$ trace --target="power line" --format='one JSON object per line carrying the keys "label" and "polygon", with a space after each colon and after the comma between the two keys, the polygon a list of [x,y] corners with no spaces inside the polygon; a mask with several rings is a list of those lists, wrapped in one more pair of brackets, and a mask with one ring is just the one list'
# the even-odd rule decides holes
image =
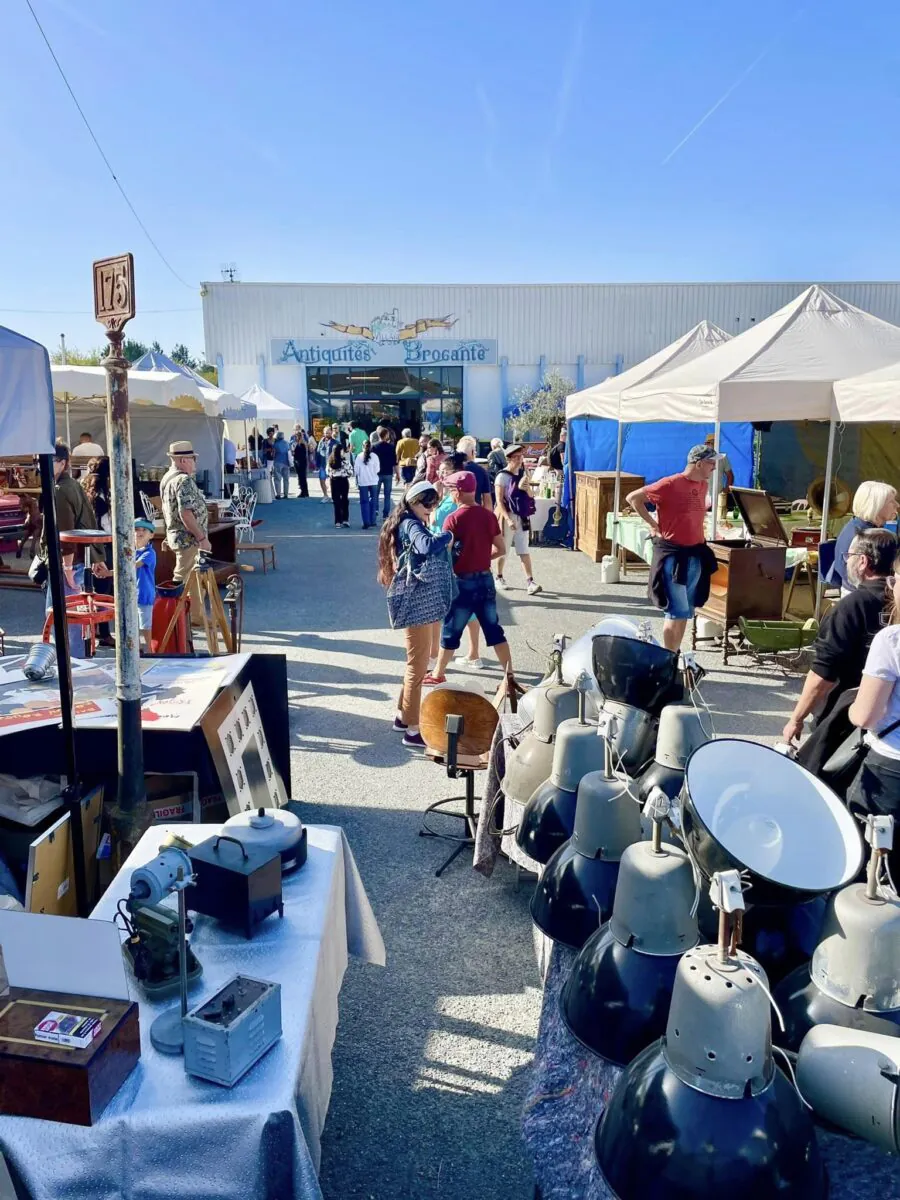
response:
{"label": "power line", "polygon": [[93,142],[121,195],[140,228],[162,262],[177,281],[187,288],[194,290],[193,286],[185,281],[175,270],[167,259],[141,219],[119,180],[91,125],[74,92],[30,0],[24,0],[27,6],[77,110]]}

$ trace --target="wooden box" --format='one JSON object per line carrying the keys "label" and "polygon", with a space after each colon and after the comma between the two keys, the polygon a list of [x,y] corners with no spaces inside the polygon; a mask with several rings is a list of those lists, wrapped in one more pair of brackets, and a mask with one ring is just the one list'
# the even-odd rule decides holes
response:
{"label": "wooden box", "polygon": [[709,543],[718,563],[718,567],[710,582],[710,596],[700,612],[727,626],[735,624],[741,615],[749,619],[781,619],[786,555],[785,547],[753,545],[749,542],[715,541]]}
{"label": "wooden box", "polygon": [[[576,472],[576,547],[585,553],[595,562],[599,562],[603,556],[611,553],[611,542],[606,535],[607,514],[613,509],[614,503],[616,472],[612,471]],[[620,479],[620,505],[624,507],[626,495],[645,485],[645,477],[622,473]]]}
{"label": "wooden box", "polygon": [[[140,1059],[139,1007],[132,1002],[11,987],[8,995],[0,1000],[0,1113],[92,1126]],[[34,1040],[34,1026],[53,1010],[80,1015],[102,1015],[102,1030],[90,1046],[81,1049]]]}

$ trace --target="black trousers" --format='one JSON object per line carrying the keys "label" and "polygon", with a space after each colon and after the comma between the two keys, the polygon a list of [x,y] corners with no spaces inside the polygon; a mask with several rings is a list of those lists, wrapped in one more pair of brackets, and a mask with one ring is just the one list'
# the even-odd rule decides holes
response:
{"label": "black trousers", "polygon": [[308,497],[307,470],[307,459],[305,454],[302,459],[295,457],[294,464],[298,480],[299,492],[299,497]]}
{"label": "black trousers", "polygon": [[332,498],[334,509],[334,517],[336,525],[349,521],[349,478],[345,476],[333,476],[330,481]]}
{"label": "black trousers", "polygon": [[894,816],[896,823],[893,848],[888,855],[891,872],[896,884],[900,870],[900,759],[894,759],[870,749],[859,773],[848,789],[847,804],[851,811],[862,816],[870,814]]}

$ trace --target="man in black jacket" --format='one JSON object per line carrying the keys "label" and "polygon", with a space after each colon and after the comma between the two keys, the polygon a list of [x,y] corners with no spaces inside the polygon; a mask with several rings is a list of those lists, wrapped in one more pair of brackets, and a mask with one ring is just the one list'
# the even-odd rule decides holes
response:
{"label": "man in black jacket", "polygon": [[886,622],[886,578],[891,573],[898,546],[896,537],[885,529],[871,528],[853,538],[847,558],[847,571],[856,589],[843,598],[823,619],[814,648],[813,662],[794,710],[783,731],[783,739],[790,744],[801,736],[805,717],[817,711],[819,723],[827,717],[842,693],[859,685],[872,637]]}

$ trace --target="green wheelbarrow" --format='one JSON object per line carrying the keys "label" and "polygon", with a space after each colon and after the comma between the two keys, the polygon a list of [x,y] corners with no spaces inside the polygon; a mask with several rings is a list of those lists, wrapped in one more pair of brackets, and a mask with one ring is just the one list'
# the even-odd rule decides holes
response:
{"label": "green wheelbarrow", "polygon": [[814,642],[819,630],[819,623],[813,617],[803,622],[788,620],[750,620],[740,616],[738,622],[746,650],[760,663],[769,662],[789,670],[795,670],[807,663],[803,651]]}

